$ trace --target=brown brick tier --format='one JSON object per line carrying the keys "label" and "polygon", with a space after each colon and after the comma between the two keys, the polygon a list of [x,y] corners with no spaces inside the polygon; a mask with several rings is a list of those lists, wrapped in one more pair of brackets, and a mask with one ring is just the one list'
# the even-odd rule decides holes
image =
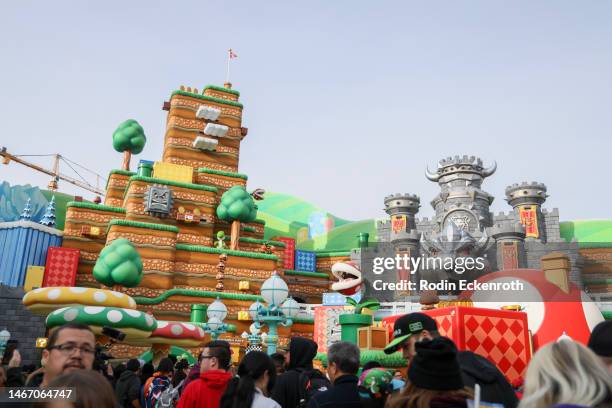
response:
{"label": "brown brick tier", "polygon": [[125,190],[127,186],[130,175],[121,173],[113,173],[109,174],[107,185],[106,188],[106,192],[104,204],[110,206],[118,207],[122,207]]}

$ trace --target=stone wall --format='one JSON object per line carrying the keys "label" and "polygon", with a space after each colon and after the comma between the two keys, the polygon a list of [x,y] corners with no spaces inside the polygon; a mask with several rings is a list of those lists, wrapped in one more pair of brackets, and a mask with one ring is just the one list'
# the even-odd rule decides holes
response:
{"label": "stone wall", "polygon": [[45,337],[46,328],[45,325],[45,317],[33,314],[26,309],[21,302],[25,291],[21,288],[16,288],[0,285],[0,330],[7,329],[11,334],[11,339],[19,342],[18,347],[22,357],[22,364],[40,364],[41,350],[35,348],[35,340],[39,337]]}

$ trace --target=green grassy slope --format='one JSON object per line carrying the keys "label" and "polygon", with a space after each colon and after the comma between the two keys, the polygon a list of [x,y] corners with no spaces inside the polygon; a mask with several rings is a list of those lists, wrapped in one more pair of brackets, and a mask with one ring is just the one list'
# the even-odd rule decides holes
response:
{"label": "green grassy slope", "polygon": [[265,237],[268,238],[279,235],[295,237],[300,228],[308,226],[309,217],[312,213],[319,212],[329,214],[332,218],[336,227],[350,223],[351,222],[328,213],[323,209],[315,205],[296,197],[282,193],[266,192],[264,200],[257,202],[258,208],[258,218],[266,221],[266,226]]}
{"label": "green grassy slope", "polygon": [[573,239],[575,239],[579,242],[581,247],[612,247],[612,220],[578,220],[574,221],[569,221],[560,223],[560,233],[562,238],[569,242]]}
{"label": "green grassy slope", "polygon": [[328,251],[344,251],[349,250],[358,246],[358,237],[359,233],[370,233],[369,238],[370,242],[377,241],[377,236],[376,227],[374,218],[345,224],[332,230],[326,234],[318,236],[313,239],[304,242],[298,245],[299,249],[307,250]]}

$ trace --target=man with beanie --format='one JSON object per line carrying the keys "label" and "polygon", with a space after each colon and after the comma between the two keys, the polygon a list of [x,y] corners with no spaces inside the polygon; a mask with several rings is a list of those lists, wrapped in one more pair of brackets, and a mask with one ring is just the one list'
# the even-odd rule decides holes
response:
{"label": "man with beanie", "polygon": [[[481,386],[481,397],[483,401],[503,404],[505,408],[515,408],[518,404],[518,400],[510,384],[496,366],[484,357],[469,351],[459,351],[456,356],[462,373],[463,381],[466,387],[474,388],[475,383]],[[401,349],[404,358],[410,366],[416,354],[416,344],[424,340],[431,340],[440,337],[435,320],[424,313],[411,313],[401,317],[394,323],[393,341],[384,349],[387,355]]]}
{"label": "man with beanie", "polygon": [[290,338],[289,351],[286,355],[287,365],[287,371],[277,378],[275,387],[272,392],[271,398],[278,402],[284,408],[295,408],[300,406],[300,401],[303,400],[301,406],[305,406],[312,397],[319,392],[325,391],[330,386],[330,382],[320,371],[313,369],[312,361],[316,355],[318,347],[316,343],[309,339],[298,337]]}
{"label": "man with beanie", "polygon": [[327,355],[327,372],[329,377],[333,384],[331,389],[313,395],[308,404],[308,408],[340,407],[345,408],[361,408],[362,404],[358,389],[358,378],[356,375],[359,369],[360,363],[360,350],[355,344],[348,342],[336,342],[330,346]]}
{"label": "man with beanie", "polygon": [[184,391],[178,402],[177,408],[218,408],[219,406],[221,397],[225,391],[227,384],[232,376],[228,371],[230,366],[231,358],[231,352],[229,343],[221,340],[215,340],[206,344],[200,356],[200,376],[195,380],[191,381]]}
{"label": "man with beanie", "polygon": [[449,339],[445,337],[437,337],[430,340],[424,340],[415,344],[415,349],[416,353],[408,369],[408,378],[413,385],[423,389],[444,391],[457,390],[464,388],[464,383],[460,366],[457,357],[457,350],[455,344]]}
{"label": "man with beanie", "polygon": [[593,330],[589,339],[588,346],[595,354],[599,356],[606,366],[612,376],[612,320],[608,320],[598,324]]}
{"label": "man with beanie", "polygon": [[127,362],[126,370],[121,373],[115,387],[115,395],[120,408],[140,408],[140,388],[141,384],[139,376],[140,366],[138,359],[132,359]]}

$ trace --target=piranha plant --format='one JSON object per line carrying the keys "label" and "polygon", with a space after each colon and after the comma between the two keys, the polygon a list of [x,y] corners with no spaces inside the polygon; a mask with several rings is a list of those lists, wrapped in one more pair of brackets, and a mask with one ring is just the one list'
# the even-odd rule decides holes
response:
{"label": "piranha plant", "polygon": [[99,282],[109,287],[117,285],[121,285],[127,287],[135,287],[142,281],[143,275],[142,269],[143,267],[142,260],[134,245],[128,240],[124,238],[113,240],[110,244],[103,248],[93,269],[93,276]]}
{"label": "piranha plant", "polygon": [[339,317],[339,323],[341,327],[341,341],[348,341],[357,344],[359,328],[368,327],[372,325],[373,319],[372,312],[380,307],[380,303],[376,300],[371,298],[364,299],[358,302],[348,296],[347,300],[347,304],[355,307],[354,313],[341,314]]}
{"label": "piranha plant", "polygon": [[378,310],[380,307],[380,302],[373,298],[369,298],[363,299],[358,302],[351,298],[347,296],[346,301],[347,305],[354,306],[355,308],[354,314],[372,314],[372,312]]}
{"label": "piranha plant", "polygon": [[132,154],[139,154],[144,148],[146,141],[146,137],[142,127],[135,119],[128,119],[119,125],[113,134],[113,146],[116,151],[120,152],[124,152],[124,157],[122,169],[128,171]]}
{"label": "piranha plant", "polygon": [[257,215],[257,207],[252,196],[241,186],[234,186],[226,191],[221,197],[221,201],[216,210],[217,216],[223,220],[231,223],[231,232],[230,249],[234,250],[238,249],[238,245],[240,228],[240,222],[251,222],[255,220]]}

